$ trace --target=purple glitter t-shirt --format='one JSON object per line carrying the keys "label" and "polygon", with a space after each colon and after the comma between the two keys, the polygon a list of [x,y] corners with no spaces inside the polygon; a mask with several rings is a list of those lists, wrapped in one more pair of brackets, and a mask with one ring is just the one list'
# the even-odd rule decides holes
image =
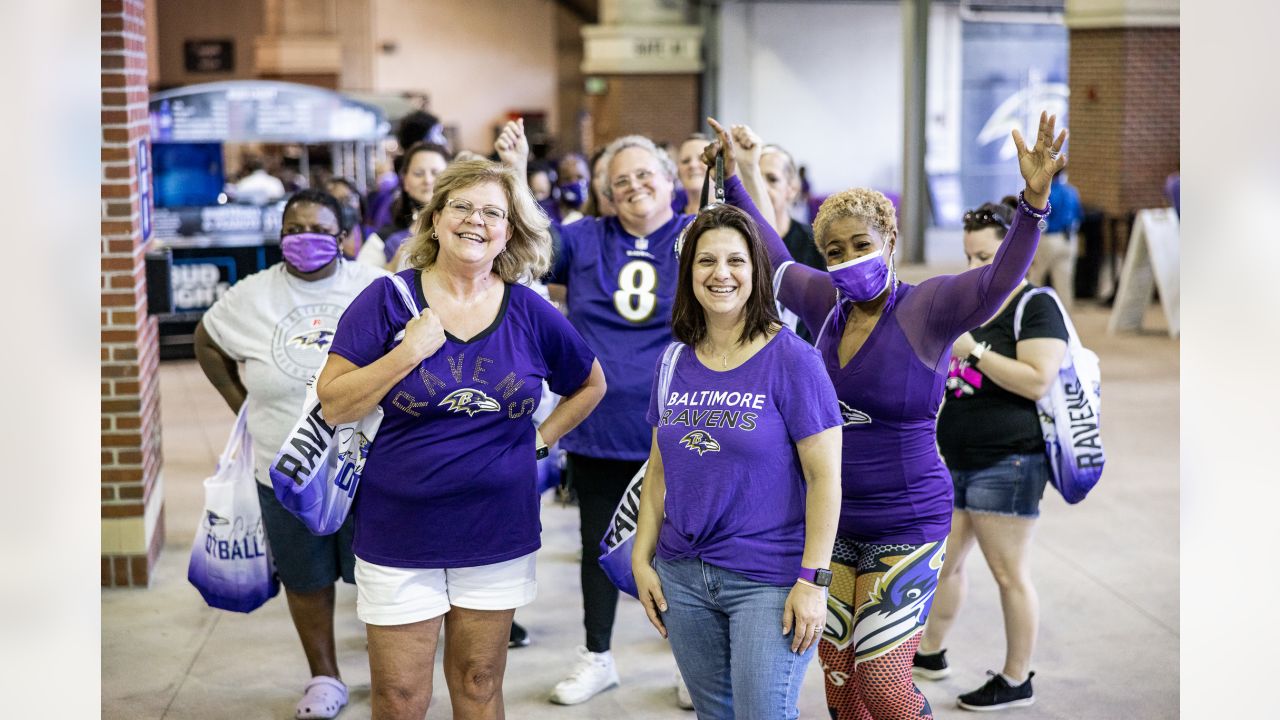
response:
{"label": "purple glitter t-shirt", "polygon": [[[470,567],[511,560],[540,548],[535,429],[531,419],[540,399],[543,378],[555,393],[569,396],[587,380],[595,357],[581,337],[554,307],[527,287],[507,284],[502,306],[493,323],[466,343],[448,334],[444,345],[391,388],[380,404],[386,414],[370,450],[355,502],[355,555],[371,563],[395,567],[428,568]],[[338,323],[331,351],[362,367],[376,361],[398,344],[393,338],[411,318],[389,277],[374,282],[352,302]],[[426,307],[418,270],[399,273],[413,289],[419,308]]]}
{"label": "purple glitter t-shirt", "polygon": [[695,558],[777,587],[793,585],[800,570],[805,538],[806,487],[795,442],[841,424],[838,400],[816,350],[785,328],[740,367],[722,373],[705,368],[691,348],[685,347],[677,361],[660,421],[656,379],[646,419],[656,427],[666,483],[665,512],[656,550],[663,560]]}

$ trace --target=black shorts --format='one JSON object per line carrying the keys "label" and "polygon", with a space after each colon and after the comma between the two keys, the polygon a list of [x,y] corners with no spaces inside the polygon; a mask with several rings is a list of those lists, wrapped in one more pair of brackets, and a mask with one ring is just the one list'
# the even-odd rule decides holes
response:
{"label": "black shorts", "polygon": [[269,546],[281,582],[288,591],[305,594],[319,591],[332,586],[339,578],[354,585],[354,557],[352,549],[354,530],[353,517],[349,515],[338,533],[324,536],[313,535],[300,520],[280,504],[272,488],[256,482]]}

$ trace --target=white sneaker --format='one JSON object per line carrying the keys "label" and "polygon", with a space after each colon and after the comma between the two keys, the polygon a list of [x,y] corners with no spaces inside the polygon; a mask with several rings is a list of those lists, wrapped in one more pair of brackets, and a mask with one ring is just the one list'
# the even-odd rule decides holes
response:
{"label": "white sneaker", "polygon": [[676,697],[678,707],[684,710],[694,710],[694,706],[687,685],[679,671],[676,671]]}
{"label": "white sneaker", "polygon": [[582,646],[578,646],[579,662],[568,676],[556,685],[550,698],[552,702],[564,705],[574,705],[584,702],[599,693],[619,684],[619,679],[611,653],[607,651],[603,653],[592,653]]}

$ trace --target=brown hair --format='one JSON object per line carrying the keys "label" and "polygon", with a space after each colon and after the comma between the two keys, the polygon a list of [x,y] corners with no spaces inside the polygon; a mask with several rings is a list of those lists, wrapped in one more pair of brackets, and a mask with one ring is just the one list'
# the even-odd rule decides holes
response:
{"label": "brown hair", "polygon": [[1017,198],[1013,196],[1005,196],[1000,203],[985,203],[975,209],[966,212],[963,217],[963,229],[967,232],[978,231],[988,227],[994,227],[999,229],[1001,236],[1008,232],[1012,223],[1014,212],[1017,207]]}
{"label": "brown hair", "polygon": [[434,235],[433,219],[442,213],[453,192],[479,184],[489,182],[497,184],[503,189],[508,201],[507,224],[511,234],[506,247],[493,261],[493,270],[505,282],[514,283],[526,278],[540,278],[549,270],[551,258],[550,220],[537,204],[523,179],[511,168],[503,164],[482,159],[453,161],[438,178],[431,201],[423,208],[413,229],[414,235],[408,242],[408,262],[413,268],[424,269],[435,263],[439,249],[439,240]]}
{"label": "brown hair", "polygon": [[704,340],[707,334],[705,311],[694,295],[692,284],[692,271],[699,238],[707,231],[718,228],[727,228],[737,232],[745,239],[752,268],[752,290],[744,308],[745,322],[739,342],[745,344],[781,323],[777,312],[773,289],[773,270],[757,228],[751,217],[741,210],[729,205],[719,204],[703,210],[688,227],[681,247],[677,289],[672,312],[672,330],[674,338],[694,348]]}

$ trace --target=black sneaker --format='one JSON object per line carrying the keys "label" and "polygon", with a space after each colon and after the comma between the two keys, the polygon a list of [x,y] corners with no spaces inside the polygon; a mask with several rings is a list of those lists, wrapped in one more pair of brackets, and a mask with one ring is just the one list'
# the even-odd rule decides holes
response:
{"label": "black sneaker", "polygon": [[1016,686],[1011,686],[1001,674],[987,671],[991,678],[979,689],[959,696],[957,703],[960,708],[973,711],[994,711],[1017,707],[1034,705],[1034,699],[1031,680],[1035,673],[1030,671],[1026,681]]}
{"label": "black sneaker", "polygon": [[530,643],[530,638],[528,632],[520,625],[513,621],[511,626],[509,642],[509,648],[527,647]]}
{"label": "black sneaker", "polygon": [[930,680],[938,680],[946,677],[951,673],[945,656],[946,650],[944,649],[935,654],[925,654],[917,651],[914,656],[912,671],[914,676]]}

